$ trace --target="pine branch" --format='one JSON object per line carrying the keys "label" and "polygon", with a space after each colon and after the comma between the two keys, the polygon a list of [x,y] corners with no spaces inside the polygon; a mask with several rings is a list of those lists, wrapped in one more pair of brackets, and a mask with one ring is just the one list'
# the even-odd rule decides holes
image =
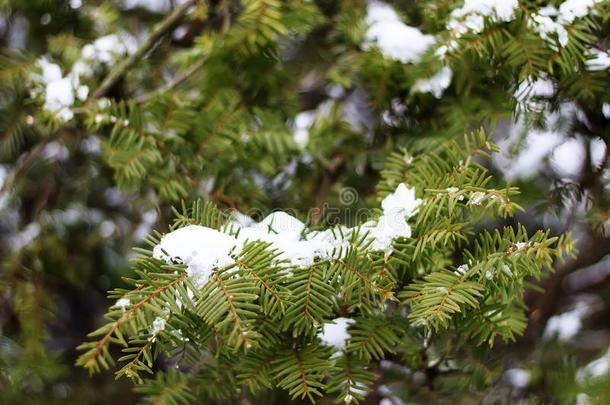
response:
{"label": "pine branch", "polygon": [[[272,265],[272,261],[275,259],[276,255],[272,256],[266,256],[265,259],[258,262],[253,265],[239,259],[234,260],[241,270],[241,271],[255,280],[256,285],[260,285],[261,293],[259,299],[261,303],[261,308],[265,314],[278,318],[283,315],[288,304],[284,293],[281,289],[281,286],[274,280],[274,276],[277,276],[278,270]],[[269,243],[255,243],[246,247],[248,256],[254,256],[260,253],[269,247]]]}
{"label": "pine branch", "polygon": [[375,373],[369,371],[366,363],[350,356],[349,354],[345,353],[335,362],[335,370],[331,375],[328,382],[328,391],[331,393],[338,393],[338,397],[336,401],[341,401],[348,404],[364,400],[373,385],[376,378]]}
{"label": "pine branch", "polygon": [[287,349],[278,354],[277,358],[273,363],[273,370],[272,372],[277,380],[277,385],[287,390],[293,399],[298,397],[307,398],[313,403],[315,402],[315,396],[321,397],[324,385],[322,380],[330,367],[329,363],[322,355],[316,346],[308,346],[301,348],[295,348]]}
{"label": "pine branch", "polygon": [[4,193],[9,191],[13,186],[15,182],[23,172],[27,171],[30,167],[44,150],[45,146],[55,138],[51,136],[48,136],[44,138],[20,160],[16,166],[7,177],[0,188],[0,197]]}
{"label": "pine branch", "polygon": [[[188,275],[184,273],[168,283],[157,288],[141,300],[133,305],[118,319],[100,330],[107,330],[103,337],[95,344],[93,348],[89,350],[80,356],[76,364],[86,368],[91,372],[99,370],[99,361],[107,368],[107,362],[99,357],[107,351],[107,347],[110,342],[113,335],[116,335],[122,341],[123,339],[120,333],[119,328],[134,316],[139,310],[143,308],[152,300],[171,288],[183,282],[187,279]],[[85,344],[80,347],[82,349],[89,349],[89,344]],[[98,333],[94,332],[89,336],[94,336]]]}
{"label": "pine branch", "polygon": [[397,318],[388,318],[379,316],[372,318],[364,317],[358,318],[356,323],[350,329],[351,338],[350,343],[347,348],[347,352],[356,354],[359,358],[369,361],[372,359],[382,359],[386,353],[393,353],[397,344],[401,341],[402,334],[397,324],[399,322]]}
{"label": "pine branch", "polygon": [[363,290],[369,289],[379,295],[383,302],[394,299],[394,293],[390,290],[388,290],[380,286],[375,282],[371,278],[348,263],[342,259],[338,259],[336,262],[344,268],[354,275],[360,280],[364,287]]}
{"label": "pine branch", "polygon": [[205,65],[206,59],[202,57],[187,68],[178,73],[171,81],[165,84],[159,88],[149,93],[147,93],[135,98],[135,102],[138,104],[143,104],[149,101],[156,96],[168,93],[186,81],[191,77],[199,70]]}
{"label": "pine branch", "polygon": [[482,297],[483,286],[475,282],[466,280],[466,276],[459,276],[451,272],[444,271],[429,274],[422,280],[412,284],[401,294],[412,307],[408,317],[417,324],[424,327],[437,330],[448,326],[453,314],[461,312],[469,307],[474,308],[480,304],[478,300]]}
{"label": "pine branch", "polygon": [[162,38],[184,15],[198,0],[186,0],[180,5],[160,23],[134,53],[113,68],[97,89],[93,93],[90,100],[94,100],[104,96],[127,72],[131,68]]}
{"label": "pine branch", "polygon": [[240,362],[238,366],[237,377],[241,384],[246,385],[250,391],[250,392],[255,393],[261,390],[265,387],[270,389],[273,386],[270,374],[270,370],[272,363],[276,360],[277,356],[276,350],[272,349],[256,353],[251,351]]}
{"label": "pine branch", "polygon": [[323,323],[324,319],[330,315],[332,310],[332,303],[331,298],[334,293],[334,291],[327,281],[322,264],[315,263],[307,269],[302,269],[296,270],[294,275],[290,277],[287,286],[293,293],[293,304],[288,308],[283,322],[285,330],[290,326],[300,333],[311,332],[312,328],[315,323]]}

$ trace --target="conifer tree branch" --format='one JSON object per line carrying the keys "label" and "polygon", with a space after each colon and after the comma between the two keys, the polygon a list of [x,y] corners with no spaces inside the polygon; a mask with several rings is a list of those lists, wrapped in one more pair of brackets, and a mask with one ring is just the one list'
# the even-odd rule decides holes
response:
{"label": "conifer tree branch", "polygon": [[221,292],[228,306],[229,312],[230,317],[234,323],[235,330],[239,335],[239,337],[245,346],[248,347],[249,343],[249,339],[241,319],[236,305],[233,296],[230,292],[224,280],[215,272],[214,277]]}
{"label": "conifer tree branch", "polygon": [[383,288],[378,285],[367,276],[343,260],[339,258],[336,262],[340,264],[344,268],[355,275],[361,280],[363,284],[381,296],[384,300],[393,298],[393,291],[389,290]]}
{"label": "conifer tree branch", "polygon": [[137,104],[142,104],[147,102],[155,96],[169,92],[187,80],[195,73],[205,65],[206,58],[201,58],[187,68],[178,73],[173,79],[157,89],[148,93],[143,94],[135,99]]}
{"label": "conifer tree branch", "polygon": [[122,61],[113,69],[109,73],[98,88],[96,89],[91,98],[93,100],[103,97],[117,82],[132,67],[153,47],[166,32],[172,28],[198,0],[187,0],[179,6],[158,25],[147,39],[140,46],[134,53]]}
{"label": "conifer tree branch", "polygon": [[146,305],[150,301],[161,294],[165,291],[182,282],[188,277],[186,272],[179,277],[151,292],[151,293],[135,304],[118,319],[112,323],[112,325],[106,334],[97,343],[94,350],[92,352],[83,354],[76,364],[82,364],[85,368],[92,369],[97,359],[102,353],[103,350],[117,331],[121,325],[128,321],[138,310]]}
{"label": "conifer tree branch", "polygon": [[12,189],[13,186],[19,175],[28,170],[30,166],[34,163],[39,156],[44,150],[45,146],[55,138],[49,136],[40,141],[37,145],[26,154],[24,156],[15,166],[11,173],[0,187],[0,196],[6,192]]}

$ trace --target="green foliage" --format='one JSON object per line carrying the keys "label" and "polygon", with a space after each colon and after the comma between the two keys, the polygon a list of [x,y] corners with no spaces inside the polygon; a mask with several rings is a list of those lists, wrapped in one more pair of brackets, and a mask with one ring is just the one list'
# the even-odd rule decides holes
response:
{"label": "green foliage", "polygon": [[[111,296],[129,298],[131,305],[123,309],[112,309],[107,315],[109,322],[89,336],[102,339],[83,344],[79,364],[95,372],[112,364],[111,343],[123,345],[124,356],[118,361],[126,364],[116,373],[142,382],[141,373],[152,372],[156,356],[178,349],[179,345],[191,346],[199,354],[185,362],[198,362],[208,354],[226,362],[233,377],[208,388],[211,400],[223,389],[230,391],[234,379],[251,394],[274,387],[285,389],[292,398],[307,398],[312,401],[326,392],[335,393],[340,400],[357,401],[375,379],[372,365],[389,354],[404,351],[400,343],[415,331],[440,336],[462,332],[478,343],[487,342],[492,345],[497,336],[508,341],[523,332],[525,323],[522,315],[524,284],[527,277],[540,277],[541,269],[564,255],[565,242],[540,231],[529,238],[524,228],[506,228],[503,233],[483,231],[471,241],[476,218],[511,214],[513,205],[509,198],[516,190],[512,188],[499,191],[484,188],[489,176],[483,166],[472,161],[472,155],[486,156],[484,149],[495,150],[494,146],[478,132],[466,138],[460,148],[453,142],[438,146],[435,151],[411,159],[406,151],[389,159],[381,189],[404,180],[401,165],[409,165],[409,181],[416,185],[431,184],[433,189],[423,189],[424,201],[414,223],[413,237],[400,239],[381,261],[370,254],[363,236],[351,237],[350,247],[333,256],[302,267],[287,267],[276,260],[279,253],[264,242],[249,242],[234,259],[234,264],[214,269],[206,285],[196,287],[181,265],[168,265],[150,257],[150,252],[143,251],[135,266],[138,279],[129,281],[135,288],[131,290],[116,290]],[[212,204],[196,202],[191,209],[178,213],[173,229],[195,224],[233,232],[233,228],[224,224],[223,216]],[[316,336],[323,324],[342,314],[354,319],[345,350],[337,353],[320,344]],[[427,265],[437,256],[448,258],[459,252],[469,266],[435,268]],[[473,204],[473,193],[480,193],[490,201]],[[203,387],[206,381],[196,374],[190,384]],[[165,328],[155,333],[154,319],[163,319]],[[449,192],[435,188],[450,184],[461,190]],[[166,396],[166,390],[149,388],[145,392]],[[442,230],[457,232],[458,237],[447,236]],[[175,340],[175,334],[190,340]],[[165,383],[162,377],[152,387]],[[154,245],[159,235],[150,240]]]}
{"label": "green foliage", "polygon": [[350,350],[360,359],[367,361],[383,359],[385,354],[394,352],[394,348],[399,344],[404,337],[404,332],[396,321],[400,318],[382,317],[361,317],[350,329],[351,339]]}
{"label": "green foliage", "polygon": [[[401,63],[365,41],[367,1],[289,0],[202,1],[161,31],[172,10],[154,11],[142,6],[126,9],[122,1],[71,2],[67,0],[0,1],[2,12],[0,79],[0,179],[0,254],[3,258],[0,291],[4,300],[0,331],[0,399],[12,403],[31,397],[62,401],[63,382],[69,382],[73,402],[100,400],[97,392],[79,395],[89,385],[65,365],[83,331],[98,328],[82,346],[77,364],[95,373],[118,366],[116,376],[134,379],[137,392],[149,403],[188,403],[200,401],[286,401],[300,397],[312,401],[327,395],[340,402],[355,402],[392,379],[392,370],[407,365],[410,380],[423,373],[429,392],[408,382],[403,369],[398,380],[410,399],[464,401],[464,397],[499,384],[498,367],[480,359],[519,337],[541,311],[527,312],[526,292],[575,250],[575,242],[562,230],[579,221],[601,231],[608,220],[607,155],[599,166],[589,155],[593,140],[607,142],[608,120],[601,110],[610,100],[608,70],[590,70],[591,48],[603,50],[608,44],[609,1],[599,1],[588,15],[565,25],[569,42],[561,47],[555,34],[545,40],[535,28],[533,17],[547,3],[523,0],[510,22],[486,17],[482,29],[458,35],[446,26],[461,0],[390,1],[403,21],[438,40],[414,63]],[[364,227],[330,257],[291,269],[267,243],[254,240],[233,257],[233,265],[215,269],[206,285],[196,285],[183,265],[155,260],[148,249],[137,249],[132,275],[121,282],[129,245],[138,245],[152,222],[169,231],[195,224],[235,234],[224,208],[236,208],[257,218],[277,207],[292,208],[316,230],[335,218],[307,214],[309,210],[374,208],[402,182],[415,189],[423,201],[410,223],[412,236],[394,240],[391,252],[370,251]],[[519,187],[504,184],[489,157],[499,149],[493,143],[509,120],[524,122],[523,147],[528,129],[556,130],[589,143],[582,174],[577,179],[537,178]],[[35,79],[41,72],[37,57],[56,63],[65,77],[74,68],[85,46],[106,35],[128,32],[139,39],[137,59],[122,54],[108,63],[88,61],[93,73],[80,78],[90,95],[70,106],[75,118],[64,121],[45,106],[46,96]],[[521,217],[547,195],[547,185],[553,189],[547,205],[561,209],[584,201],[592,208],[584,220],[571,215],[550,231],[538,231],[542,217]],[[328,348],[318,338],[325,324],[338,317],[350,318],[349,337],[343,350]],[[441,66],[451,68],[452,78],[441,96],[415,90],[418,81],[435,75]],[[552,93],[523,101],[519,90],[540,78],[552,84]],[[111,306],[101,327],[97,315],[108,302],[101,297],[108,285],[121,285],[108,298],[130,300],[128,307]],[[313,117],[304,143],[293,133],[303,111]],[[103,94],[93,96],[119,66],[129,66]],[[549,113],[561,115],[567,105],[578,109],[577,116],[549,123]],[[39,232],[24,247],[17,243],[31,224]],[[125,386],[112,382],[103,397],[122,396]],[[348,187],[357,191],[358,201],[344,202],[340,192]],[[550,383],[541,379],[538,387],[548,401]],[[572,402],[577,392],[572,387],[559,397]],[[596,385],[589,389],[594,398],[603,398],[604,390]],[[154,231],[147,244],[155,246],[163,235]],[[171,210],[178,201],[195,201],[192,206]],[[552,376],[553,387],[568,384]],[[22,39],[26,49],[10,49]],[[360,217],[345,224],[361,225]]]}

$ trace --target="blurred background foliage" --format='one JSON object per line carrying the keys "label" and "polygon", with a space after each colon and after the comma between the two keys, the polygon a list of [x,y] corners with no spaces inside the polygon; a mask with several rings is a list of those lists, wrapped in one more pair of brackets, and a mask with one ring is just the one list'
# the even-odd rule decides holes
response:
{"label": "blurred background foliage", "polygon": [[[524,336],[514,343],[485,348],[464,345],[469,364],[458,371],[423,362],[407,369],[398,358],[379,364],[385,382],[366,401],[489,403],[607,403],[610,394],[610,299],[610,241],[606,235],[609,216],[610,75],[608,69],[587,69],[591,46],[607,51],[610,31],[608,2],[598,2],[595,12],[570,24],[569,41],[562,49],[548,45],[527,26],[531,13],[562,2],[521,1],[516,19],[509,24],[488,24],[482,32],[457,37],[455,48],[440,59],[432,49],[413,64],[385,57],[379,48],[365,46],[367,2],[358,0],[212,0],[195,2],[147,47],[146,42],[183,3],[172,0],[0,0],[0,299],[0,403],[28,400],[38,403],[133,403],[145,400],[126,380],[115,381],[109,372],[91,378],[74,366],[76,346],[96,327],[109,303],[104,294],[127,276],[132,246],[140,246],[151,229],[167,230],[172,205],[202,197],[222,207],[262,216],[275,208],[291,208],[304,218],[310,208],[335,207],[339,212],[374,206],[376,186],[385,157],[400,147],[419,150],[483,126],[504,149],[489,165],[500,183],[504,178],[523,190],[517,201],[527,209],[517,219],[531,229],[550,228],[554,234],[573,231],[580,254],[535,283],[528,294],[529,326]],[[40,73],[40,57],[59,65],[65,74],[74,71],[87,46],[108,35],[123,35],[123,50],[114,41],[110,59],[87,64],[92,71],[80,77],[89,94],[74,103],[73,119],[63,120],[48,111],[31,75]],[[460,1],[390,1],[404,22],[453,44],[444,26]],[[452,80],[439,95],[413,91],[418,79],[433,76],[442,64],[451,68]],[[103,80],[139,48],[145,51],[106,88]],[[356,189],[358,197],[347,204],[339,196],[345,187]],[[311,221],[334,220],[323,215]]]}

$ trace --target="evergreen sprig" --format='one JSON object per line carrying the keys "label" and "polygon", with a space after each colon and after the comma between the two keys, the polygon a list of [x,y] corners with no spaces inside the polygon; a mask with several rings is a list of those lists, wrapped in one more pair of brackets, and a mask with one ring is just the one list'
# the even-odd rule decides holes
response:
{"label": "evergreen sprig", "polygon": [[[237,381],[250,395],[274,387],[286,390],[291,397],[314,399],[329,392],[346,401],[358,401],[375,379],[374,364],[390,354],[405,350],[401,342],[412,334],[439,335],[462,332],[477,343],[493,343],[497,337],[510,341],[525,329],[523,295],[527,278],[540,277],[542,269],[572,250],[565,236],[555,238],[540,230],[529,237],[524,227],[474,231],[478,220],[513,214],[515,206],[510,199],[517,189],[494,190],[485,187],[492,180],[479,160],[497,148],[478,131],[458,145],[450,141],[413,157],[405,151],[389,157],[380,191],[405,181],[415,185],[423,200],[413,223],[413,236],[395,240],[392,251],[381,254],[370,250],[363,228],[349,238],[349,247],[343,247],[330,256],[301,267],[289,266],[267,242],[249,241],[229,265],[213,269],[209,280],[202,286],[195,286],[181,264],[167,264],[151,257],[151,251],[142,250],[134,268],[139,279],[129,281],[136,287],[130,291],[118,290],[111,296],[129,298],[131,305],[110,310],[106,317],[111,321],[90,335],[101,339],[83,344],[79,364],[93,371],[109,367],[113,360],[109,346],[112,342],[124,346],[123,367],[116,373],[142,381],[141,373],[155,372],[156,360],[162,353],[170,360],[182,346],[190,355],[181,357],[181,368],[199,370],[197,364],[209,357],[213,369],[233,376],[203,389],[206,380],[196,372],[187,384],[208,392],[209,398],[226,398],[221,394]],[[191,225],[205,226],[234,234],[239,233],[213,204],[197,202],[177,212],[172,230]],[[336,352],[317,338],[325,324],[340,316],[352,318],[344,351]],[[185,398],[181,388],[172,393],[154,387],[165,381],[161,378],[146,383],[146,392]],[[162,236],[156,233],[149,241],[154,246]],[[153,321],[160,319],[164,327],[155,329]],[[456,254],[463,257],[463,262],[451,263]]]}

